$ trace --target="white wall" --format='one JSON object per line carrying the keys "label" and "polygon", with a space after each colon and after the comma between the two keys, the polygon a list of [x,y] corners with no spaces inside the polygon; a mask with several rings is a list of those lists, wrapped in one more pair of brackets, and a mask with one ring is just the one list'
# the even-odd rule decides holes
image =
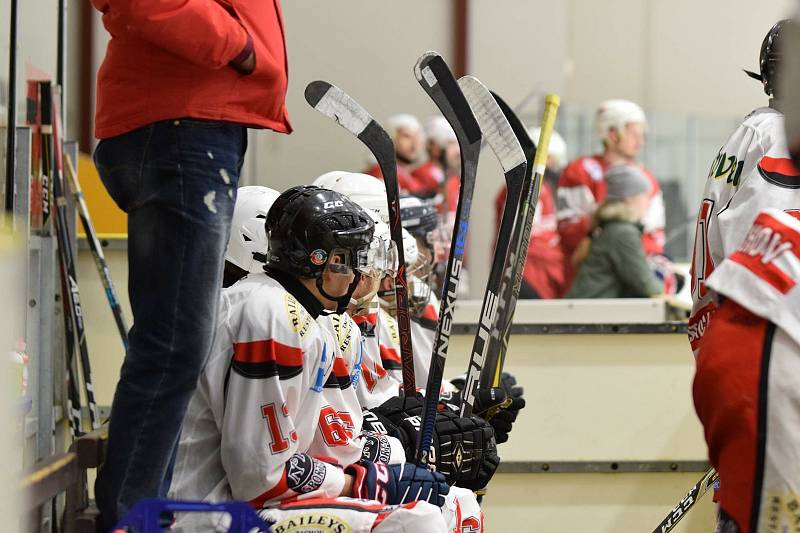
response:
{"label": "white wall", "polygon": [[666,112],[740,116],[764,102],[765,97],[758,83],[746,78],[741,69],[758,70],[758,54],[763,37],[774,22],[786,16],[794,2],[787,0],[756,2],[748,0],[707,0],[700,2],[689,0],[656,1],[652,0],[569,0],[567,14],[567,60],[571,67],[566,83],[566,98],[570,101],[592,106],[605,98],[622,97],[639,101],[647,108]]}

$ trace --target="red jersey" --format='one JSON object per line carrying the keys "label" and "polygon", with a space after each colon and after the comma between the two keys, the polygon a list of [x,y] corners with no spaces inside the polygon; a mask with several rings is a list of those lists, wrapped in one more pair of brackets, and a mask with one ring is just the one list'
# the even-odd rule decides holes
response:
{"label": "red jersey", "polygon": [[[561,297],[564,290],[564,256],[561,246],[561,239],[558,231],[555,204],[551,188],[547,182],[543,181],[536,208],[528,253],[523,273],[523,279],[542,299],[549,299]],[[497,227],[499,228],[507,194],[507,190],[504,186],[498,194],[495,202]]]}
{"label": "red jersey", "polygon": [[424,197],[434,197],[438,192],[445,179],[445,175],[443,169],[434,162],[429,160],[418,167],[411,172],[411,176],[414,182],[415,191],[411,191],[413,194]]}
{"label": "red jersey", "polygon": [[[398,163],[397,166],[397,173],[398,185],[401,193],[415,194],[416,186],[416,182],[405,166]],[[364,173],[375,177],[383,181],[383,176],[380,168],[378,164],[374,164],[365,171]]]}

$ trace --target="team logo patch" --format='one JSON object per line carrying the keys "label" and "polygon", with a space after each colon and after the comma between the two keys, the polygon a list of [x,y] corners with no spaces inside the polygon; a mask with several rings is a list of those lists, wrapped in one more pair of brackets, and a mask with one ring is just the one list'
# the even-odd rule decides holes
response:
{"label": "team logo patch", "polygon": [[603,171],[602,167],[598,161],[594,159],[590,158],[583,159],[583,165],[584,169],[590,176],[594,181],[600,181],[603,177]]}
{"label": "team logo patch", "polygon": [[325,264],[327,260],[328,256],[327,252],[321,249],[317,249],[310,253],[310,259],[312,263],[317,266],[320,266]]}
{"label": "team logo patch", "polygon": [[482,530],[480,520],[476,517],[473,516],[465,518],[461,521],[461,533],[480,533]]}
{"label": "team logo patch", "polygon": [[287,487],[296,492],[303,494],[314,491],[320,488],[324,481],[326,476],[326,470],[323,463],[315,460],[309,456],[304,454],[295,454],[289,459],[286,470]]}
{"label": "team logo patch", "polygon": [[378,462],[388,464],[391,457],[391,446],[385,436],[369,433],[371,434],[364,434],[364,444],[362,450],[362,457],[372,462]]}
{"label": "team logo patch", "polygon": [[279,521],[271,526],[272,533],[351,533],[352,527],[338,517],[328,514],[312,511],[297,514]]}

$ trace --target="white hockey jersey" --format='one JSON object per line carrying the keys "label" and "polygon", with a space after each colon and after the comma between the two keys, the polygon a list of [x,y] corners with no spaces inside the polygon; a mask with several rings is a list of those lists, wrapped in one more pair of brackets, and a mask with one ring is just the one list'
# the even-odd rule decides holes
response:
{"label": "white hockey jersey", "polygon": [[364,343],[364,350],[361,373],[357,388],[357,392],[362,408],[367,409],[376,407],[393,397],[397,396],[402,385],[402,372],[399,353],[399,336],[394,340],[390,330],[384,329],[379,322],[379,313],[375,312],[364,316],[355,317],[355,320],[360,329]]}
{"label": "white hockey jersey", "polygon": [[326,457],[343,466],[354,463],[363,458],[388,464],[401,464],[405,462],[405,452],[401,444],[396,438],[362,431],[363,425],[362,407],[356,391],[359,384],[365,349],[359,328],[348,315],[332,315],[319,318],[320,323],[329,330],[336,340],[333,369],[323,388],[323,404],[320,411],[316,434],[308,453],[316,457]]}
{"label": "white hockey jersey", "polygon": [[737,248],[759,212],[767,208],[776,208],[787,211],[800,209],[800,173],[790,161],[785,140],[783,115],[772,107],[761,107],[747,116],[721,149],[711,166],[697,220],[692,265],[691,283],[693,306],[688,329],[690,342],[695,353],[716,306],[706,284],[709,277],[722,260]]}
{"label": "white hockey jersey", "polygon": [[789,213],[776,209],[768,209],[759,213],[738,248],[717,267],[706,283],[707,288],[732,299],[755,314],[774,323],[786,332],[800,346],[800,247],[800,210]]}
{"label": "white hockey jersey", "polygon": [[[314,307],[300,303],[312,297],[301,290],[292,295],[277,281],[266,274],[253,274],[222,292],[218,324],[212,353],[203,371],[185,416],[170,493],[172,499],[214,501],[245,500],[257,507],[294,497],[304,498],[339,496],[344,484],[344,475],[341,468],[304,454],[314,439],[323,397],[323,387],[333,367],[335,341],[308,311]],[[175,531],[205,531],[220,518],[188,514],[175,524]]]}

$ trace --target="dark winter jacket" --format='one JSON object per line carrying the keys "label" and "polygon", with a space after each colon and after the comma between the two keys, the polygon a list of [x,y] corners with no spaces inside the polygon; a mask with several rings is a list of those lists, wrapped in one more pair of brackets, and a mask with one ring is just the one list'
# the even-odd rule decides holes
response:
{"label": "dark winter jacket", "polygon": [[580,266],[577,276],[567,296],[569,298],[625,298],[648,297],[660,294],[662,290],[662,285],[648,266],[642,244],[642,226],[638,222],[635,215],[626,204],[619,202],[602,204],[595,213],[596,228],[592,235],[591,245],[587,256]]}

